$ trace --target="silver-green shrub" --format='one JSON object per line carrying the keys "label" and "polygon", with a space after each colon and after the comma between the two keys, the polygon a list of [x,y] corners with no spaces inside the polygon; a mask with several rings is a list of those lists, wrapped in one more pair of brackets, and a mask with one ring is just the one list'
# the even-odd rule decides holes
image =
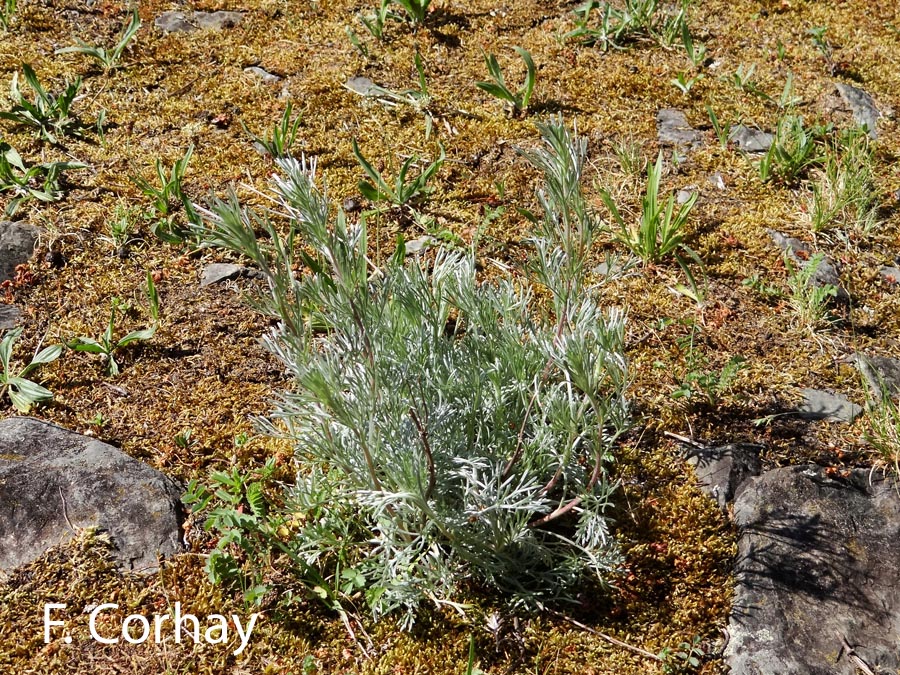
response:
{"label": "silver-green shrub", "polygon": [[[422,601],[454,605],[461,581],[499,590],[528,605],[572,597],[587,575],[604,584],[620,559],[607,517],[614,486],[608,474],[615,440],[628,426],[623,313],[602,308],[597,289],[584,284],[583,271],[596,220],[588,212],[579,181],[586,146],[560,125],[541,126],[546,146],[526,155],[545,175],[533,282],[504,273],[480,280],[473,252],[440,251],[431,264],[405,258],[402,243],[387,264],[377,268],[367,257],[366,221],[352,225],[315,185],[316,163],[282,157],[274,192],[278,205],[265,215],[241,206],[234,194],[207,210],[207,242],[242,253],[256,264],[268,282],[268,292],[256,300],[257,307],[279,320],[264,342],[293,375],[294,387],[282,395],[263,428],[293,442],[297,481],[286,489],[282,514],[291,514],[296,533],[287,544],[290,558],[319,594],[339,604],[342,596],[362,593],[375,617],[401,609],[408,624]],[[549,290],[553,302],[538,302],[537,288]],[[308,272],[294,273],[301,261]]]}

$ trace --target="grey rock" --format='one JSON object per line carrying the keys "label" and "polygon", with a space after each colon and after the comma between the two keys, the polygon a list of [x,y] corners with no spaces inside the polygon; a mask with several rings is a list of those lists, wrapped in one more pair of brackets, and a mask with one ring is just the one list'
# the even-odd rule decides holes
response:
{"label": "grey rock", "polygon": [[167,33],[187,33],[197,30],[197,26],[190,21],[186,13],[178,11],[165,11],[154,19],[154,25],[159,29]]}
{"label": "grey rock", "polygon": [[723,191],[727,188],[722,175],[720,172],[716,172],[709,176],[707,180],[712,186],[721,191]]}
{"label": "grey rock", "polygon": [[210,285],[237,278],[243,274],[245,270],[244,266],[228,263],[213,263],[206,266],[203,270],[201,275],[200,286],[205,287]]}
{"label": "grey rock", "polygon": [[438,241],[433,237],[427,235],[416,239],[405,242],[405,251],[407,255],[420,253],[427,248],[434,246]]}
{"label": "grey rock", "polygon": [[8,330],[13,328],[20,323],[22,315],[21,309],[13,305],[0,305],[0,330]]}
{"label": "grey rock", "polygon": [[347,89],[361,96],[367,96],[374,90],[380,89],[370,78],[359,76],[348,78],[344,85]]}
{"label": "grey rock", "polygon": [[803,400],[798,409],[801,417],[805,419],[851,423],[863,412],[863,408],[842,395],[820,390],[805,388],[800,390],[803,396]]}
{"label": "grey rock", "polygon": [[683,111],[675,109],[663,109],[658,112],[656,117],[658,138],[663,144],[692,148],[699,146],[702,142],[702,133],[691,127]]}
{"label": "grey rock", "polygon": [[882,266],[879,271],[880,276],[889,284],[894,285],[900,284],[900,268],[892,266]]}
{"label": "grey rock", "polygon": [[28,261],[32,256],[39,232],[37,227],[25,223],[6,221],[0,221],[0,282],[13,279],[15,275],[15,267]]}
{"label": "grey rock", "polygon": [[243,69],[244,73],[255,77],[268,84],[274,84],[279,82],[282,78],[278,75],[269,72],[264,69],[257,66],[250,66]]}
{"label": "grey rock", "polygon": [[687,461],[693,468],[701,489],[715,501],[723,511],[727,511],[727,504],[733,500],[747,479],[760,473],[761,469],[760,453],[763,446],[752,444],[739,443],[711,448],[692,449],[687,456]]}
{"label": "grey rock", "polygon": [[893,358],[881,356],[872,356],[856,353],[851,358],[854,363],[864,377],[874,399],[878,401],[886,394],[894,396],[900,394],[900,360]]}
{"label": "grey rock", "polygon": [[[793,237],[788,237],[774,230],[769,229],[768,231],[774,243],[782,250],[788,253],[794,262],[805,268],[809,263],[814,252],[809,245]],[[839,274],[839,270],[835,264],[828,256],[824,256],[821,261],[815,274],[809,282],[814,285],[820,287],[828,285],[836,287],[838,300],[845,302],[850,300],[849,294],[842,286]]]}
{"label": "grey rock", "polygon": [[774,140],[773,134],[748,127],[744,125],[737,125],[732,127],[729,136],[729,140],[736,144],[739,149],[745,152],[756,153],[766,152],[771,146]]}
{"label": "grey rock", "polygon": [[853,675],[857,672],[851,659],[838,657],[844,638],[873,672],[895,672],[900,665],[900,546],[900,501],[897,484],[862,469],[852,471],[847,479],[831,480],[820,466],[796,466],[776,469],[748,481],[734,502],[734,520],[740,531],[736,565],[736,586],[725,657],[732,675]]}
{"label": "grey rock", "polygon": [[850,109],[857,124],[866,127],[869,135],[872,139],[877,139],[877,121],[881,114],[870,95],[861,89],[847,84],[836,82],[835,86],[844,102]]}
{"label": "grey rock", "polygon": [[160,14],[154,21],[155,26],[164,32],[171,33],[175,32],[184,33],[192,32],[199,29],[216,30],[220,31],[238,25],[243,17],[242,13],[229,11],[204,12],[200,11],[195,12],[167,11]]}
{"label": "grey rock", "polygon": [[219,31],[239,25],[243,18],[243,13],[232,11],[222,11],[208,12],[198,11],[193,13],[193,19],[200,28]]}
{"label": "grey rock", "polygon": [[623,269],[622,265],[617,261],[610,262],[604,261],[595,266],[591,271],[594,275],[601,276],[614,276],[620,273]]}
{"label": "grey rock", "polygon": [[676,200],[678,204],[683,204],[690,200],[691,196],[697,192],[697,186],[692,185],[678,191],[676,195]]}
{"label": "grey rock", "polygon": [[69,540],[76,534],[72,528],[96,527],[106,532],[115,546],[117,559],[125,569],[152,571],[158,569],[158,556],[167,556],[182,550],[180,487],[166,476],[105,443],[39,420],[23,417],[14,417],[0,421],[0,569],[10,569],[33,561],[49,548]]}

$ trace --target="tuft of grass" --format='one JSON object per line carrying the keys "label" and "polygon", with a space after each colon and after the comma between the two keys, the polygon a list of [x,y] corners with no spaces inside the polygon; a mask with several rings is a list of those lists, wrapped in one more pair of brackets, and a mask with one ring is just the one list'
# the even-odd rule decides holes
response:
{"label": "tuft of grass", "polygon": [[816,139],[821,135],[821,129],[811,129],[804,126],[803,116],[790,112],[779,118],[772,144],[759,161],[758,172],[760,179],[764,182],[774,181],[789,185],[794,184],[808,169],[822,161],[823,155]]}
{"label": "tuft of grass", "polygon": [[824,259],[824,255],[820,252],[813,255],[804,263],[795,263],[787,252],[784,256],[784,263],[788,273],[787,281],[790,293],[788,297],[789,302],[801,324],[813,331],[827,323],[829,313],[828,306],[830,299],[837,296],[837,289],[834,285],[828,284],[820,285],[814,282],[815,275]]}
{"label": "tuft of grass", "polygon": [[[162,241],[172,244],[182,244],[193,236],[191,227],[200,224],[200,218],[193,204],[184,191],[182,182],[195,146],[190,145],[186,151],[184,156],[175,161],[170,171],[166,172],[161,160],[157,159],[155,165],[159,188],[140,176],[132,176],[131,181],[147,196],[153,200],[153,206],[159,219],[151,226],[152,233]],[[176,211],[179,204],[183,208],[188,224],[187,228],[176,222]]]}
{"label": "tuft of grass", "polygon": [[0,26],[6,31],[8,31],[13,17],[15,15],[17,7],[17,0],[3,0],[0,3]]}
{"label": "tuft of grass", "polygon": [[415,25],[420,25],[425,23],[431,0],[393,0],[394,3],[402,7],[409,21]]}
{"label": "tuft of grass", "polygon": [[811,185],[812,192],[808,200],[808,212],[811,228],[815,233],[837,228],[845,228],[861,234],[868,234],[875,225],[878,199],[874,182],[873,155],[868,134],[859,128],[842,134],[836,142],[826,147],[824,167],[818,171]]}
{"label": "tuft of grass", "polygon": [[141,21],[136,8],[134,8],[119,40],[115,46],[111,49],[89,45],[77,39],[77,46],[67,47],[55,50],[55,54],[63,54],[74,53],[86,55],[96,60],[107,72],[119,67],[122,54],[141,26]]}
{"label": "tuft of grass", "polygon": [[57,96],[46,91],[39,81],[35,72],[29,64],[22,63],[22,71],[26,82],[35,94],[33,100],[29,100],[22,92],[19,86],[18,72],[13,75],[10,87],[10,97],[14,106],[8,111],[0,111],[0,117],[27,127],[31,127],[37,130],[40,137],[55,145],[59,144],[58,136],[66,134],[80,138],[83,125],[71,114],[71,107],[81,86],[81,77],[77,78],[74,82],[68,83],[62,93]]}
{"label": "tuft of grass", "polygon": [[254,146],[274,159],[290,156],[290,150],[295,141],[301,120],[299,115],[292,119],[292,104],[289,100],[278,123],[273,126],[271,135],[258,136],[249,131],[241,120],[241,126],[254,142]]}
{"label": "tuft of grass", "polygon": [[[589,0],[574,10],[576,28],[564,35],[565,39],[575,40],[583,44],[598,45],[605,51],[611,47],[619,49],[638,42],[648,40],[669,48],[682,36],[685,29],[687,9],[691,0],[681,0],[675,12],[658,0],[625,0],[622,10],[607,1]],[[692,48],[690,52],[699,57],[699,51]],[[598,16],[596,21],[592,21],[595,11]]]}
{"label": "tuft of grass", "polygon": [[430,190],[428,183],[440,169],[445,158],[444,146],[439,143],[440,155],[414,178],[409,178],[410,170],[419,159],[415,156],[410,156],[401,167],[393,186],[387,183],[380,172],[363,156],[354,138],[352,144],[353,152],[371,182],[367,181],[359,181],[358,187],[362,195],[374,203],[386,201],[396,206],[406,206],[427,195]]}
{"label": "tuft of grass", "polygon": [[615,226],[614,233],[617,241],[623,244],[646,265],[660,262],[671,255],[685,273],[696,295],[697,287],[694,277],[688,266],[688,260],[692,260],[702,268],[703,264],[699,257],[684,241],[684,227],[697,199],[697,193],[693,192],[687,200],[676,208],[675,195],[671,194],[664,202],[659,196],[660,182],[663,170],[663,157],[660,151],[655,164],[648,165],[646,191],[642,201],[641,218],[634,224],[625,219],[608,190],[602,190],[600,196],[613,218]]}
{"label": "tuft of grass", "polygon": [[514,93],[508,88],[496,57],[496,55],[484,53],[485,62],[492,81],[482,81],[476,82],[476,86],[497,98],[504,101],[513,115],[519,115],[527,111],[534,90],[536,78],[536,66],[529,52],[522,47],[514,46],[513,48],[523,60],[526,66],[526,73],[523,86]]}

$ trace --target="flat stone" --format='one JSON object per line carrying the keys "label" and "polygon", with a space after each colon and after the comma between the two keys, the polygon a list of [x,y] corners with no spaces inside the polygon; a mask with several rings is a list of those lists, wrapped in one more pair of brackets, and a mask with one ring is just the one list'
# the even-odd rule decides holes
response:
{"label": "flat stone", "polygon": [[736,585],[725,657],[731,675],[856,675],[855,663],[840,654],[843,639],[874,673],[895,673],[900,665],[900,553],[900,500],[897,483],[867,469],[853,470],[842,480],[831,480],[820,466],[795,466],[776,469],[747,481],[734,503],[734,520],[740,531],[735,569]]}
{"label": "flat stone", "polygon": [[239,25],[243,18],[243,13],[232,11],[222,11],[208,12],[198,11],[193,13],[193,19],[199,27],[205,29],[219,31]]}
{"label": "flat stone", "polygon": [[900,283],[900,268],[892,266],[882,266],[879,271],[879,273],[882,278],[887,283],[895,286]]}
{"label": "flat stone", "polygon": [[744,125],[737,125],[732,127],[729,136],[729,140],[733,142],[741,151],[752,153],[757,153],[766,152],[771,146],[774,140],[773,134],[748,127]]}
{"label": "flat stone", "polygon": [[182,550],[180,495],[184,492],[174,481],[152,468],[97,440],[33,418],[13,417],[0,421],[0,569],[10,569],[35,560],[51,547],[73,539],[76,528],[95,527],[107,533],[116,548],[116,557],[125,569],[151,572],[158,569],[158,556],[167,556]]}
{"label": "flat stone", "polygon": [[716,172],[709,176],[707,180],[710,184],[720,191],[723,191],[727,188],[722,175],[720,172]]}
{"label": "flat stone", "polygon": [[282,80],[281,76],[269,72],[264,69],[257,66],[250,66],[243,69],[244,73],[259,79],[268,84],[275,84]]}
{"label": "flat stone", "polygon": [[361,76],[350,77],[344,84],[344,87],[353,92],[361,96],[368,96],[373,90],[377,90],[379,87],[369,78]]}
{"label": "flat stone", "polygon": [[804,388],[801,392],[804,400],[797,409],[801,417],[805,419],[830,421],[848,423],[853,422],[863,411],[862,407],[852,402],[842,395],[820,390]]}
{"label": "flat stone", "polygon": [[881,114],[870,95],[861,89],[844,83],[836,82],[835,86],[842,99],[852,112],[854,120],[858,124],[866,127],[869,135],[873,139],[877,139],[877,121]]}
{"label": "flat stone", "polygon": [[739,443],[710,448],[693,448],[687,455],[687,461],[693,468],[701,490],[713,499],[723,511],[727,511],[727,506],[734,498],[747,478],[760,474],[761,468],[760,454],[762,446],[754,444]]}
{"label": "flat stone", "polygon": [[685,188],[678,191],[676,195],[676,202],[679,204],[683,204],[690,200],[690,199],[697,191],[697,186],[689,186]]}
{"label": "flat stone", "polygon": [[900,360],[893,358],[881,356],[872,356],[856,353],[851,357],[854,363],[864,377],[873,397],[878,401],[886,394],[894,396],[900,394]]}
{"label": "flat stone", "polygon": [[22,317],[22,313],[20,309],[14,305],[0,305],[0,330],[9,330],[18,325]]}
{"label": "flat stone", "polygon": [[200,286],[203,287],[229,280],[235,279],[243,274],[245,270],[244,266],[228,263],[213,263],[206,266],[203,270],[201,275]]}
{"label": "flat stone", "polygon": [[434,246],[438,241],[433,237],[427,235],[422,237],[405,242],[405,251],[407,255],[416,254],[421,252],[427,248]]}
{"label": "flat stone", "polygon": [[32,256],[39,232],[38,228],[27,223],[7,221],[0,221],[0,282],[13,279],[15,275],[15,269],[18,265],[26,263]]}
{"label": "flat stone", "polygon": [[658,112],[656,117],[658,138],[663,144],[693,147],[699,146],[702,142],[703,137],[701,132],[691,127],[687,120],[685,113],[676,109],[663,109]]}
{"label": "flat stone", "polygon": [[165,11],[154,20],[154,25],[161,30],[168,33],[188,33],[200,29],[215,30],[219,31],[236,26],[241,22],[243,15],[239,12],[225,11],[207,12],[199,11],[195,12]]}
{"label": "flat stone", "polygon": [[[828,256],[823,256],[815,274],[809,282],[818,287],[829,285],[834,286],[837,290],[837,299],[843,302],[850,301],[849,293],[842,287],[838,268]],[[794,262],[805,268],[814,254],[813,249],[805,243],[795,238],[786,236],[774,230],[769,229],[768,232],[774,243],[783,251],[787,252]]]}
{"label": "flat stone", "polygon": [[197,30],[197,26],[190,22],[186,13],[179,11],[165,11],[155,18],[154,24],[157,28],[167,33],[187,33]]}

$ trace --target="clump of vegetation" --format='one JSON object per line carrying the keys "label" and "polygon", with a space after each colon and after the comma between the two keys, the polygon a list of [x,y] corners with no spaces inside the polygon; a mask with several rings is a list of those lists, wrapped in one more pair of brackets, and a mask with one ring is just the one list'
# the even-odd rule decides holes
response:
{"label": "clump of vegetation", "polygon": [[808,201],[808,212],[811,226],[814,232],[820,232],[840,227],[862,234],[868,234],[875,225],[878,198],[874,183],[872,150],[868,134],[863,129],[854,129],[840,135],[836,141],[827,146],[824,167],[816,172],[816,176],[811,185],[812,193]]}
{"label": "clump of vegetation", "polygon": [[96,60],[107,72],[119,67],[122,54],[127,46],[142,25],[136,8],[134,8],[118,42],[112,49],[108,49],[89,45],[77,39],[77,46],[56,49],[56,54],[76,53],[86,55]]}
{"label": "clump of vegetation", "polygon": [[641,218],[634,224],[625,219],[608,190],[601,190],[601,198],[612,216],[616,227],[615,233],[616,239],[645,264],[657,263],[671,255],[686,274],[695,292],[697,287],[693,274],[688,266],[688,257],[702,268],[702,262],[699,257],[684,241],[684,227],[697,199],[697,193],[693,191],[686,200],[675,209],[675,195],[671,193],[666,201],[660,201],[659,189],[663,168],[663,157],[660,151],[655,164],[648,165],[648,177],[646,191],[642,199]]}
{"label": "clump of vegetation", "polygon": [[352,144],[353,152],[364,171],[371,181],[359,181],[358,187],[362,195],[374,203],[385,201],[400,207],[409,205],[428,194],[431,189],[427,184],[440,169],[445,158],[445,152],[443,146],[439,145],[440,155],[426,167],[414,178],[409,178],[410,171],[419,158],[413,155],[406,159],[401,167],[393,186],[386,181],[381,174],[362,154],[354,138]]}
{"label": "clump of vegetation", "polygon": [[6,143],[0,141],[0,192],[12,192],[12,197],[5,208],[6,217],[14,217],[22,202],[33,199],[45,202],[57,201],[62,198],[61,178],[64,171],[87,168],[87,165],[79,162],[51,162],[27,166],[18,152]]}
{"label": "clump of vegetation", "polygon": [[[405,21],[411,23],[414,28],[425,23],[431,0],[380,0],[380,4],[372,14],[358,14],[357,17],[371,35],[381,42],[384,38],[384,31],[389,20]],[[392,10],[397,4],[404,10],[402,15]],[[350,31],[351,40],[359,47],[358,42],[355,38],[354,34]]]}
{"label": "clump of vegetation", "polygon": [[[583,200],[566,188],[576,184],[585,144],[559,125],[541,126],[546,148],[531,155],[545,174],[545,188],[539,195],[546,225],[535,238],[535,274],[554,299],[549,313],[533,300],[532,285],[509,278],[479,284],[472,253],[439,251],[430,269],[405,259],[402,245],[384,267],[373,270],[367,257],[365,222],[352,228],[315,186],[315,162],[278,160],[284,175],[275,181],[280,212],[290,215],[286,238],[270,220],[240,206],[235,196],[211,205],[206,241],[249,256],[268,281],[269,291],[256,304],[281,322],[265,342],[294,375],[295,389],[284,394],[265,428],[293,442],[298,481],[286,490],[284,514],[291,514],[290,557],[322,597],[335,604],[358,594],[376,617],[401,609],[408,625],[422,601],[452,605],[459,581],[472,576],[530,606],[573,594],[587,574],[603,584],[620,560],[606,514],[614,490],[606,471],[615,440],[628,426],[623,314],[602,310],[596,292],[584,282],[583,269],[596,222],[584,216]],[[296,255],[315,273],[298,278],[293,273]],[[293,244],[302,241],[314,254],[295,252]]]}
{"label": "clump of vegetation", "polygon": [[822,130],[806,128],[802,116],[789,111],[779,119],[772,143],[758,163],[759,178],[764,182],[775,181],[785,184],[793,184],[798,178],[802,177],[809,168],[821,162],[823,157],[817,138],[822,135]]}
{"label": "clump of vegetation", "polygon": [[[193,237],[191,227],[200,225],[200,218],[191,201],[184,192],[183,181],[194,148],[191,144],[183,156],[175,161],[170,172],[166,172],[161,160],[157,159],[155,165],[160,187],[155,186],[141,176],[132,176],[131,179],[145,195],[152,199],[154,208],[159,219],[151,225],[151,232],[165,243],[180,244]],[[183,208],[188,225],[186,226],[179,224],[176,219],[176,210],[179,205]]]}
{"label": "clump of vegetation", "polygon": [[829,300],[837,296],[837,287],[831,284],[820,284],[815,282],[815,276],[824,259],[824,254],[820,252],[813,255],[804,263],[800,264],[794,263],[789,253],[785,253],[784,260],[785,266],[788,272],[789,301],[796,314],[799,321],[810,330],[815,330],[826,322],[829,313],[828,308]]}
{"label": "clump of vegetation", "polygon": [[8,31],[12,19],[16,11],[17,5],[17,0],[2,0],[2,4],[0,4],[0,26],[6,31]]}
{"label": "clump of vegetation", "polygon": [[34,93],[34,100],[29,100],[19,88],[18,73],[14,73],[10,88],[10,97],[14,106],[8,111],[0,111],[0,117],[37,130],[40,137],[55,145],[59,143],[58,136],[67,134],[80,138],[83,126],[71,112],[71,107],[81,86],[81,77],[68,84],[58,97],[45,90],[32,67],[28,64],[22,63],[22,71],[27,83]]}
{"label": "clump of vegetation", "polygon": [[[589,0],[574,10],[576,28],[565,35],[566,38],[576,40],[584,44],[598,45],[605,50],[611,48],[622,48],[630,44],[644,40],[657,42],[667,47],[675,43],[682,33],[690,0],[682,0],[674,13],[659,0],[625,0],[624,8],[620,9],[609,2],[597,0]],[[593,21],[594,14],[598,15],[597,20]]]}
{"label": "clump of vegetation", "polygon": [[0,375],[0,388],[6,392],[17,411],[27,414],[34,405],[40,402],[52,400],[53,394],[49,390],[29,379],[28,375],[41,366],[52,362],[59,358],[62,352],[62,345],[54,345],[43,349],[35,354],[27,365],[16,373],[12,369],[11,359],[15,342],[21,337],[23,329],[20,327],[7,331],[0,342],[0,363],[3,369]]}
{"label": "clump of vegetation", "polygon": [[486,65],[492,80],[491,82],[482,81],[476,82],[476,86],[506,103],[512,115],[519,115],[527,111],[534,90],[536,78],[536,66],[529,52],[522,47],[516,46],[514,48],[526,65],[526,74],[523,86],[514,93],[507,87],[506,82],[495,55],[491,54],[484,55]]}
{"label": "clump of vegetation", "polygon": [[118,339],[114,338],[115,324],[117,311],[122,311],[125,307],[120,299],[114,298],[111,303],[111,308],[109,321],[105,330],[98,339],[86,337],[77,337],[66,345],[74,351],[84,352],[101,355],[106,364],[106,373],[111,376],[118,376],[120,371],[115,355],[118,350],[136,342],[150,340],[155,334],[158,328],[159,316],[159,299],[151,274],[147,272],[145,292],[149,302],[149,311],[152,322],[150,326],[144,329],[133,331]]}
{"label": "clump of vegetation", "polygon": [[275,159],[289,156],[291,148],[295,142],[301,119],[299,115],[292,119],[292,104],[289,100],[282,114],[280,121],[273,126],[271,135],[258,136],[249,131],[241,120],[241,124],[244,130],[252,139],[255,147]]}

